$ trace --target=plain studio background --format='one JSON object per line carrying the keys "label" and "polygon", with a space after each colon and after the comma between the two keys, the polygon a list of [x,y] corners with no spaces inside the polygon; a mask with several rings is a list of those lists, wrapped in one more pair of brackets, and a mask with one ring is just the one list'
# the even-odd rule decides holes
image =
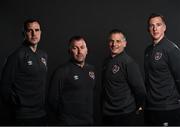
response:
{"label": "plain studio background", "polygon": [[126,34],[128,43],[126,50],[128,54],[134,58],[139,65],[139,66],[143,75],[143,60],[145,47],[151,43],[150,37],[147,31],[147,19],[150,13],[155,12],[163,14],[167,21],[167,30],[166,34],[168,38],[180,46],[180,4],[179,0],[143,0],[145,1],[137,0],[67,0],[1,0],[0,3],[0,34],[0,71],[1,71],[6,57],[23,42],[22,32],[22,28],[24,20],[30,17],[34,17],[40,19],[42,31],[42,38],[39,47],[48,53],[48,82],[54,70],[58,65],[63,63],[69,59],[67,43],[70,37],[74,35],[84,35],[88,42],[89,53],[86,61],[96,66],[96,77],[97,81],[95,95],[95,116],[96,124],[100,124],[100,107],[99,103],[101,83],[101,67],[103,59],[108,55],[108,50],[107,35],[110,30],[116,28],[123,30]]}

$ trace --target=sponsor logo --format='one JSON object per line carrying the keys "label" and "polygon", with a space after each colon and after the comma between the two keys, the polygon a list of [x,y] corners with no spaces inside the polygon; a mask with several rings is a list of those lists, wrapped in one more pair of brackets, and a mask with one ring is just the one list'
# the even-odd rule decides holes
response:
{"label": "sponsor logo", "polygon": [[78,80],[79,78],[79,76],[77,75],[75,75],[73,76],[74,80]]}
{"label": "sponsor logo", "polygon": [[27,60],[27,64],[30,66],[32,66],[33,62],[29,60],[28,62]]}

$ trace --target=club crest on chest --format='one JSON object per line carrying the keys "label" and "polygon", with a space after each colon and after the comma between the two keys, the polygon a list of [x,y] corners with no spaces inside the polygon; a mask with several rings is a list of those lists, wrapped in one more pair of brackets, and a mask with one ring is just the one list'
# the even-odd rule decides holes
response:
{"label": "club crest on chest", "polygon": [[95,75],[93,71],[90,71],[89,74],[90,78],[95,79]]}
{"label": "club crest on chest", "polygon": [[42,63],[46,66],[47,64],[46,59],[42,57],[41,59],[40,59]]}
{"label": "club crest on chest", "polygon": [[118,65],[114,65],[112,68],[112,73],[115,74],[120,70],[120,67]]}
{"label": "club crest on chest", "polygon": [[155,61],[156,60],[160,60],[162,56],[162,53],[160,52],[156,52],[154,56]]}

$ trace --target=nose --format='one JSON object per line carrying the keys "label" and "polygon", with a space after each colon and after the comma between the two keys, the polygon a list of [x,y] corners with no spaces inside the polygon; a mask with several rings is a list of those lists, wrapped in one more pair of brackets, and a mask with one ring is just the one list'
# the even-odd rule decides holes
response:
{"label": "nose", "polygon": [[32,36],[36,35],[35,34],[35,31],[34,30],[31,32]]}
{"label": "nose", "polygon": [[157,26],[154,26],[153,29],[155,32],[157,30]]}
{"label": "nose", "polygon": [[78,50],[78,54],[81,54],[82,51],[79,47]]}
{"label": "nose", "polygon": [[115,46],[116,45],[116,41],[113,41],[112,44],[112,46]]}

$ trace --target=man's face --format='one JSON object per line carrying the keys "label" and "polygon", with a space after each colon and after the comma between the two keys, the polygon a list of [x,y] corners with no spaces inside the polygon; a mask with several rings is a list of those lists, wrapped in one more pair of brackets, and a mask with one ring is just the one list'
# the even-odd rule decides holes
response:
{"label": "man's face", "polygon": [[126,46],[126,41],[123,35],[124,34],[118,33],[113,33],[115,34],[111,34],[109,40],[109,46],[111,53],[112,57],[113,57],[119,54],[123,51],[124,51],[124,49]]}
{"label": "man's face", "polygon": [[29,42],[30,42],[31,45],[37,45],[40,40],[41,36],[41,31],[40,26],[38,22],[34,22],[27,24],[27,30],[25,32],[25,39]]}
{"label": "man's face", "polygon": [[72,42],[72,44],[70,48],[70,52],[74,60],[78,63],[80,63],[80,64],[85,62],[86,57],[88,49],[87,48],[85,41],[82,39],[80,40],[79,40]]}
{"label": "man's face", "polygon": [[158,42],[163,38],[165,34],[166,26],[164,22],[162,21],[161,17],[153,17],[155,18],[151,18],[149,22],[149,31],[154,42]]}

